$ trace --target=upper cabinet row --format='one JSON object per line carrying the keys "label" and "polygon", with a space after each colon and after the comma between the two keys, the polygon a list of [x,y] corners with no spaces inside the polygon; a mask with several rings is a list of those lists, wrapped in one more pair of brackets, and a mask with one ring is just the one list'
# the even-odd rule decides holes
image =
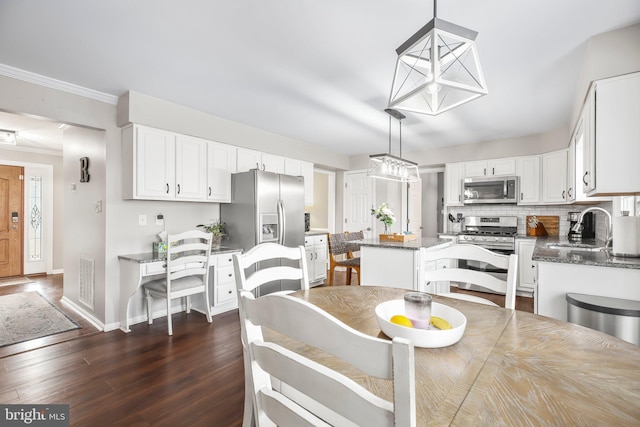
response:
{"label": "upper cabinet row", "polygon": [[515,175],[519,177],[519,205],[564,204],[610,200],[607,196],[629,194],[640,194],[640,90],[640,72],[592,82],[580,116],[570,140],[568,148],[539,155],[446,164],[445,173],[445,204],[452,206],[462,205],[462,180],[467,177]]}
{"label": "upper cabinet row", "polygon": [[215,142],[139,125],[130,125],[122,130],[123,155],[123,197],[127,199],[193,201],[202,202],[231,202],[231,174],[256,169],[304,177],[305,195],[305,205],[313,204],[313,167],[312,163]]}

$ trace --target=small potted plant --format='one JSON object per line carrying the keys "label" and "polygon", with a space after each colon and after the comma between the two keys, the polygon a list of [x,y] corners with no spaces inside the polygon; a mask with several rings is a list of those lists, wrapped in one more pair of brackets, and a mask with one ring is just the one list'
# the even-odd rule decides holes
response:
{"label": "small potted plant", "polygon": [[212,247],[219,248],[221,244],[223,237],[226,236],[226,224],[217,219],[212,222],[208,224],[200,224],[195,227],[203,228],[207,232],[212,234]]}

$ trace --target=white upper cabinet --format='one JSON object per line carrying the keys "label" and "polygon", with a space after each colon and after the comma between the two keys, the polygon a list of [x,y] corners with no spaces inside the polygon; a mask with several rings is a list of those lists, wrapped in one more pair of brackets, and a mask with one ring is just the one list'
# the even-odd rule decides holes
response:
{"label": "white upper cabinet", "polygon": [[255,150],[238,147],[237,150],[237,172],[244,172],[255,169],[276,173],[285,173],[285,158],[281,156],[265,153]]}
{"label": "white upper cabinet", "polygon": [[463,171],[465,164],[463,163],[450,163],[445,166],[444,180],[445,202],[445,206],[463,206],[462,197],[462,181]]}
{"label": "white upper cabinet", "polygon": [[[126,127],[122,130],[123,188],[123,197],[127,199],[199,201],[230,201],[230,176],[235,160],[235,147],[212,142],[197,138],[135,124]],[[209,151],[210,143],[215,149]]]}
{"label": "white upper cabinet", "polygon": [[175,153],[176,157],[175,166],[175,198],[182,200],[205,200],[207,187],[207,141],[197,138],[181,135],[177,135],[175,141]]}
{"label": "white upper cabinet", "polygon": [[516,158],[504,158],[502,159],[496,159],[479,161],[467,162],[464,165],[464,177],[466,178],[490,176],[507,176],[516,174]]}
{"label": "white upper cabinet", "polygon": [[587,99],[589,123],[583,150],[584,156],[583,189],[588,196],[603,195],[640,194],[640,72],[596,81],[592,85]]}
{"label": "white upper cabinet", "polygon": [[541,200],[541,155],[534,155],[532,156],[517,157],[516,173],[519,178],[519,186],[520,194],[518,200],[518,204],[523,205],[527,205],[540,204]]}
{"label": "white upper cabinet", "polygon": [[564,149],[549,153],[542,154],[542,190],[543,202],[552,204],[567,203],[567,179],[568,157],[568,149]]}
{"label": "white upper cabinet", "polygon": [[208,142],[207,147],[207,200],[214,202],[231,202],[231,173],[235,172],[236,156],[236,147],[225,144],[214,142]]}
{"label": "white upper cabinet", "polygon": [[175,198],[175,135],[170,132],[134,125],[123,129],[123,194],[125,198],[149,199],[158,200],[170,200]]}
{"label": "white upper cabinet", "polygon": [[305,205],[313,205],[314,199],[314,178],[313,163],[303,161],[289,158],[284,158],[284,174],[294,176],[302,176],[304,180],[305,201]]}

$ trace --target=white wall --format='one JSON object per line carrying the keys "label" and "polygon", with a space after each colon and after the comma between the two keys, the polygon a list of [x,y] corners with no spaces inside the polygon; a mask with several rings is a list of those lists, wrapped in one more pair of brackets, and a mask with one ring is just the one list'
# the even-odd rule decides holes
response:
{"label": "white wall", "polygon": [[[96,212],[95,206],[97,201],[108,207],[105,202],[106,172],[105,132],[85,128],[71,127],[64,132],[63,141],[64,193],[64,264],[65,268],[64,281],[64,296],[82,308],[94,313],[99,319],[104,315],[106,302],[105,261],[105,243],[106,220],[104,212]],[[95,282],[93,307],[81,303],[79,299],[79,265],[81,256],[94,261],[94,278]],[[89,157],[89,182],[80,183],[80,161],[81,157]]]}
{"label": "white wall", "polygon": [[[420,166],[440,166],[447,163],[476,160],[540,154],[566,148],[569,144],[570,135],[568,126],[563,126],[543,134],[530,135],[499,140],[478,142],[478,143],[433,148],[428,150],[403,153],[403,157],[415,162]],[[349,165],[352,170],[367,169],[369,159],[368,155],[351,156]]]}
{"label": "white wall", "polygon": [[315,172],[314,175],[314,202],[312,206],[305,207],[305,212],[310,213],[310,227],[313,229],[318,229],[329,230],[328,202],[329,192],[328,193],[329,177],[327,174]]}

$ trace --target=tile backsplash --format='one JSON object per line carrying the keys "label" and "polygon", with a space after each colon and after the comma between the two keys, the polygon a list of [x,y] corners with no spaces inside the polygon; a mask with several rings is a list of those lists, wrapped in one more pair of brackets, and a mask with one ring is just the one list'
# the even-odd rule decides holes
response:
{"label": "tile backsplash", "polygon": [[[546,205],[526,206],[494,204],[453,207],[447,207],[445,214],[451,213],[455,218],[459,212],[464,216],[518,216],[518,234],[526,235],[526,216],[531,215],[540,215],[559,216],[559,232],[560,236],[567,236],[569,229],[568,213],[581,211],[591,206],[598,206],[603,208],[610,212],[612,211],[612,206],[611,202],[604,202],[592,205]],[[604,214],[595,212],[596,230],[596,239],[605,240],[607,223]],[[452,229],[454,224],[447,220],[445,228],[449,233]]]}

